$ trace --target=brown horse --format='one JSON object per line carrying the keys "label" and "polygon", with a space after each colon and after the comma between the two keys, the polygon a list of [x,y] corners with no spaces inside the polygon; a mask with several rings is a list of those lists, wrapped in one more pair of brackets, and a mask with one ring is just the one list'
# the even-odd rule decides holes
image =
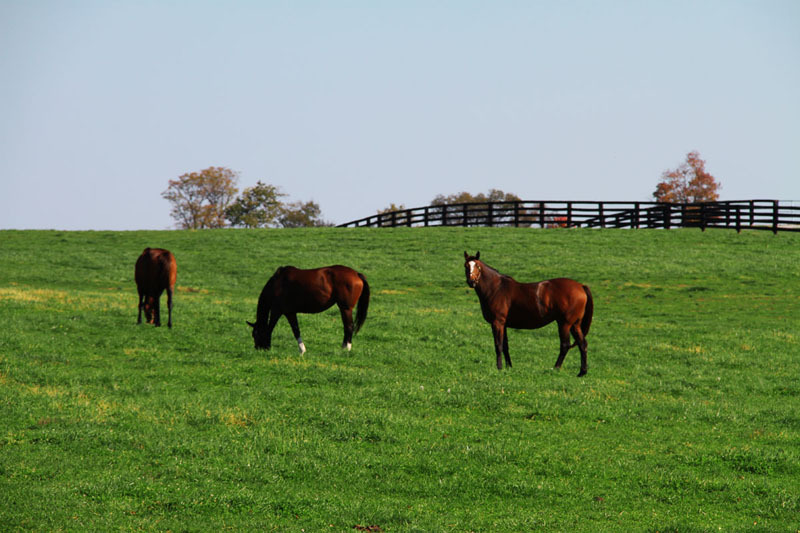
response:
{"label": "brown horse", "polygon": [[177,269],[175,257],[170,251],[163,249],[152,249],[148,247],[142,253],[136,261],[135,270],[135,278],[139,299],[137,324],[141,323],[143,309],[147,323],[152,323],[156,326],[160,326],[160,296],[166,288],[168,301],[168,327],[172,328],[173,292],[176,281]]}
{"label": "brown horse", "polygon": [[[370,290],[366,278],[360,273],[346,266],[335,265],[316,269],[304,270],[289,266],[278,268],[263,288],[258,301],[256,323],[247,322],[253,329],[252,333],[256,349],[269,349],[271,345],[271,337],[273,329],[281,316],[285,315],[290,324],[301,354],[306,351],[300,332],[296,313],[318,313],[328,309],[335,304],[339,307],[344,327],[344,337],[342,348],[351,349],[353,335],[358,332],[366,319],[370,295]],[[358,303],[355,325],[352,312]]]}
{"label": "brown horse", "polygon": [[[587,343],[585,337],[589,333],[593,312],[593,300],[589,287],[567,278],[559,278],[533,283],[519,283],[509,276],[501,274],[481,261],[479,251],[473,257],[464,251],[466,282],[478,294],[484,319],[491,324],[494,337],[498,371],[502,368],[501,352],[505,357],[506,367],[512,367],[508,346],[507,327],[518,329],[537,329],[555,321],[558,326],[560,341],[560,352],[554,368],[560,368],[569,349],[577,344],[581,354],[581,367],[578,376],[584,376],[587,372]],[[576,342],[570,346],[570,333]]]}

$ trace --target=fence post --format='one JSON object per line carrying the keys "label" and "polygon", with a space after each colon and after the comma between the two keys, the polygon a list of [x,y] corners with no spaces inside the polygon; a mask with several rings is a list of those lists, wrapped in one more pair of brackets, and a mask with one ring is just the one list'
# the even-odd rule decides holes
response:
{"label": "fence post", "polygon": [[700,215],[701,221],[700,223],[701,227],[701,231],[705,232],[706,226],[706,215],[707,217],[706,209],[706,205],[708,205],[704,202],[700,204]]}
{"label": "fence post", "polygon": [[468,226],[467,217],[468,208],[467,204],[462,204],[463,219],[462,222],[464,227]]}
{"label": "fence post", "polygon": [[777,234],[778,230],[779,220],[779,203],[777,200],[773,200],[773,229],[772,227],[773,234]]}
{"label": "fence post", "polygon": [[636,229],[640,229],[640,204],[639,202],[635,202],[634,217],[633,224],[635,228]]}
{"label": "fence post", "polygon": [[545,202],[541,202],[539,205],[539,219],[540,227],[543,228],[545,227]]}
{"label": "fence post", "polygon": [[519,202],[515,202],[514,205],[514,225],[515,227],[519,227]]}
{"label": "fence post", "polygon": [[736,214],[735,212],[736,220],[736,227],[737,233],[741,233],[741,206],[737,205],[735,206]]}
{"label": "fence post", "polygon": [[603,202],[599,202],[599,210],[600,226],[601,228],[605,228],[604,206]]}
{"label": "fence post", "polygon": [[754,226],[755,217],[755,202],[756,201],[752,200],[749,202],[750,206],[750,227]]}
{"label": "fence post", "polygon": [[494,203],[491,202],[487,203],[487,223],[488,227],[493,227],[493,204]]}
{"label": "fence post", "polygon": [[572,202],[568,202],[567,205],[567,220],[566,227],[572,227]]}
{"label": "fence post", "polygon": [[427,205],[424,210],[424,226],[427,227],[429,226],[429,208]]}

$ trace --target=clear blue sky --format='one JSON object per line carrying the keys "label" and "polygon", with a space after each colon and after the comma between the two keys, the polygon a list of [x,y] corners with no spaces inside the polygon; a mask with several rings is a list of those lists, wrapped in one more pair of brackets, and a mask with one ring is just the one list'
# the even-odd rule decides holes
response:
{"label": "clear blue sky", "polygon": [[161,192],[180,174],[220,165],[240,172],[240,189],[261,181],[279,186],[290,200],[316,200],[327,220],[338,223],[369,215],[393,203],[414,207],[428,204],[436,195],[496,188],[530,199],[649,200],[663,171],[678,166],[690,150],[698,150],[722,186],[721,199],[771,198],[800,201],[800,1],[504,1],[227,1],[0,0],[0,228],[113,229],[167,229],[175,226]]}

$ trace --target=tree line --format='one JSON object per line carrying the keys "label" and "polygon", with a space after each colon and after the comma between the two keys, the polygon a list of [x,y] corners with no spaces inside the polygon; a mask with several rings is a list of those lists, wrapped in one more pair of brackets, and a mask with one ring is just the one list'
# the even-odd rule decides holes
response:
{"label": "tree line", "polygon": [[210,167],[201,171],[183,174],[175,180],[170,180],[168,188],[161,195],[171,203],[171,215],[180,229],[200,229],[230,227],[254,228],[261,227],[281,227],[285,228],[332,225],[322,219],[319,205],[313,201],[284,203],[281,199],[286,196],[275,186],[259,182],[254,186],[246,188],[240,193],[237,185],[239,173],[224,167]]}
{"label": "tree line", "polygon": [[[666,203],[699,203],[719,200],[720,183],[705,168],[706,163],[697,151],[692,151],[687,154],[685,161],[675,168],[664,171],[652,195],[657,202]],[[490,189],[487,194],[481,193],[476,195],[466,192],[448,195],[439,194],[430,202],[431,206],[444,206],[469,203],[487,203],[509,201],[523,201],[520,197],[515,194],[496,189]],[[387,208],[377,210],[376,214],[382,214],[406,210],[405,205],[392,203]]]}
{"label": "tree line", "polygon": [[[256,186],[245,188],[240,194],[237,185],[239,174],[225,167],[210,167],[202,171],[187,173],[174,180],[169,180],[169,186],[161,195],[172,204],[171,215],[181,229],[194,229],[232,227],[256,228],[261,227],[291,227],[329,226],[333,224],[323,220],[319,205],[313,201],[284,203],[281,198],[287,196],[275,186],[258,181]],[[706,163],[697,151],[691,151],[677,168],[664,171],[652,195],[658,203],[698,203],[718,200],[721,185],[705,168]],[[487,203],[507,201],[523,201],[518,195],[491,188],[486,194],[480,193],[476,195],[466,192],[445,195],[439,194],[430,202],[433,207],[469,203]],[[387,208],[377,210],[379,214],[405,210],[405,205],[392,203]]]}

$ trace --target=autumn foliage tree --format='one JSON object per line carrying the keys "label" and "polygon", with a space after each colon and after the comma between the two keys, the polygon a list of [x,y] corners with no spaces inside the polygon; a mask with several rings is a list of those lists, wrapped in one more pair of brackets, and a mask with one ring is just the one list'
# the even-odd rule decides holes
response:
{"label": "autumn foliage tree", "polygon": [[705,168],[705,162],[697,151],[687,153],[686,161],[674,170],[668,170],[663,173],[661,181],[657,185],[653,195],[657,202],[670,203],[697,203],[719,200],[718,190],[722,187]]}
{"label": "autumn foliage tree", "polygon": [[193,172],[184,174],[175,180],[170,180],[168,188],[162,193],[162,197],[172,204],[171,215],[177,222],[178,226],[182,229],[220,228],[226,225],[226,209],[238,192],[237,184],[238,176],[236,172],[223,167],[210,167],[199,172]]}

